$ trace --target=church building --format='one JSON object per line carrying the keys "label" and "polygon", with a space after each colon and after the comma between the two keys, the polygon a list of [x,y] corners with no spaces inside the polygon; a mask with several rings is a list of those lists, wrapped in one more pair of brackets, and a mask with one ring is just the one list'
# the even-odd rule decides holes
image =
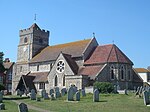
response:
{"label": "church building", "polygon": [[119,86],[120,89],[132,89],[143,84],[141,79],[138,74],[135,73],[132,67],[133,66],[133,62],[114,44],[103,45],[99,45],[95,37],[90,39],[83,40],[62,44],[56,45],[52,45],[54,46],[49,45],[49,38],[50,32],[43,30],[35,23],[29,28],[22,30],[21,29],[19,33],[20,39],[18,47],[17,61],[14,68],[13,79],[13,84],[12,82],[13,89],[13,93],[18,89],[24,91],[34,89],[39,93],[43,88],[48,92],[52,88],[58,87],[61,88],[67,88],[71,86],[71,85],[75,85],[78,89],[86,88],[84,87],[92,86],[95,81],[104,82],[110,82],[115,85]]}

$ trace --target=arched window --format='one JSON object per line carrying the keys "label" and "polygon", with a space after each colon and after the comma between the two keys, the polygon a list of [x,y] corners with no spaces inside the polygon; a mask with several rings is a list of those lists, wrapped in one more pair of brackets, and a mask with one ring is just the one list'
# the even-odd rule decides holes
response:
{"label": "arched window", "polygon": [[124,79],[124,67],[122,65],[121,70],[121,79]]}
{"label": "arched window", "polygon": [[22,66],[20,66],[20,72],[22,72]]}
{"label": "arched window", "polygon": [[128,80],[131,80],[131,73],[129,69],[128,74]]}
{"label": "arched window", "polygon": [[39,65],[37,65],[37,71],[39,71]]}
{"label": "arched window", "polygon": [[115,79],[114,69],[113,65],[110,70],[111,79],[113,79],[111,80]]}
{"label": "arched window", "polygon": [[63,78],[63,86],[65,86],[65,75]]}
{"label": "arched window", "polygon": [[28,39],[27,41],[27,37],[24,38],[24,43],[27,43]]}
{"label": "arched window", "polygon": [[55,86],[59,85],[58,84],[58,78],[56,74],[55,79]]}

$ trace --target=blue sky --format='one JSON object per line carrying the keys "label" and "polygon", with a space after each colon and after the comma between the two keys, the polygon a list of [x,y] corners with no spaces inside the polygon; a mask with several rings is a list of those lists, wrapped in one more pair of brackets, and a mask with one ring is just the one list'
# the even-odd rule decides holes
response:
{"label": "blue sky", "polygon": [[51,34],[50,35],[50,45],[52,45],[69,42],[86,39],[92,37],[92,33],[95,32],[96,39],[100,45],[109,44],[115,43],[133,62],[135,67],[143,67],[147,68],[150,64],[150,49],[149,51],[150,43],[150,0],[0,0],[0,38],[1,42],[0,47],[0,51],[3,51],[6,57],[10,58],[12,61],[16,61],[17,55],[17,46],[19,42],[19,30],[27,28],[31,26],[34,22],[34,14],[37,14],[37,18],[36,22],[42,29],[49,30]]}

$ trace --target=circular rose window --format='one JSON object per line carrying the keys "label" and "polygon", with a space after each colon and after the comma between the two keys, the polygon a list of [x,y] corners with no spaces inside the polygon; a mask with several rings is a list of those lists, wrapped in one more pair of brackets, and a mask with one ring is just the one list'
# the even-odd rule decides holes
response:
{"label": "circular rose window", "polygon": [[63,60],[60,60],[57,64],[57,69],[56,67],[57,72],[62,73],[63,72],[65,68],[65,64]]}

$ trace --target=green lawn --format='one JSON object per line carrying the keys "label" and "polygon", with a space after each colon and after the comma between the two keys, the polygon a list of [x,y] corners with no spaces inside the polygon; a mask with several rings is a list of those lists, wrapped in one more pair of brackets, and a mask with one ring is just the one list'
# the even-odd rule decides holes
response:
{"label": "green lawn", "polygon": [[[143,102],[143,99],[141,98],[135,98],[134,94],[125,95],[113,94],[100,94],[100,102],[93,102],[92,97],[94,96],[91,94],[89,94],[85,97],[81,97],[81,101],[77,102],[76,101],[72,102],[70,102],[66,101],[66,96],[62,97],[61,98],[54,101],[46,100],[41,99],[43,100],[41,102],[37,102],[29,99],[19,99],[22,101],[30,105],[52,111],[59,112],[148,112],[150,111],[150,107],[146,107]],[[10,101],[7,100],[5,101],[4,102],[6,106],[6,109],[13,108],[15,112],[17,112],[17,105],[16,105]],[[7,111],[7,110],[3,112],[12,112],[14,111]],[[30,110],[29,112],[36,112],[31,110]]]}

